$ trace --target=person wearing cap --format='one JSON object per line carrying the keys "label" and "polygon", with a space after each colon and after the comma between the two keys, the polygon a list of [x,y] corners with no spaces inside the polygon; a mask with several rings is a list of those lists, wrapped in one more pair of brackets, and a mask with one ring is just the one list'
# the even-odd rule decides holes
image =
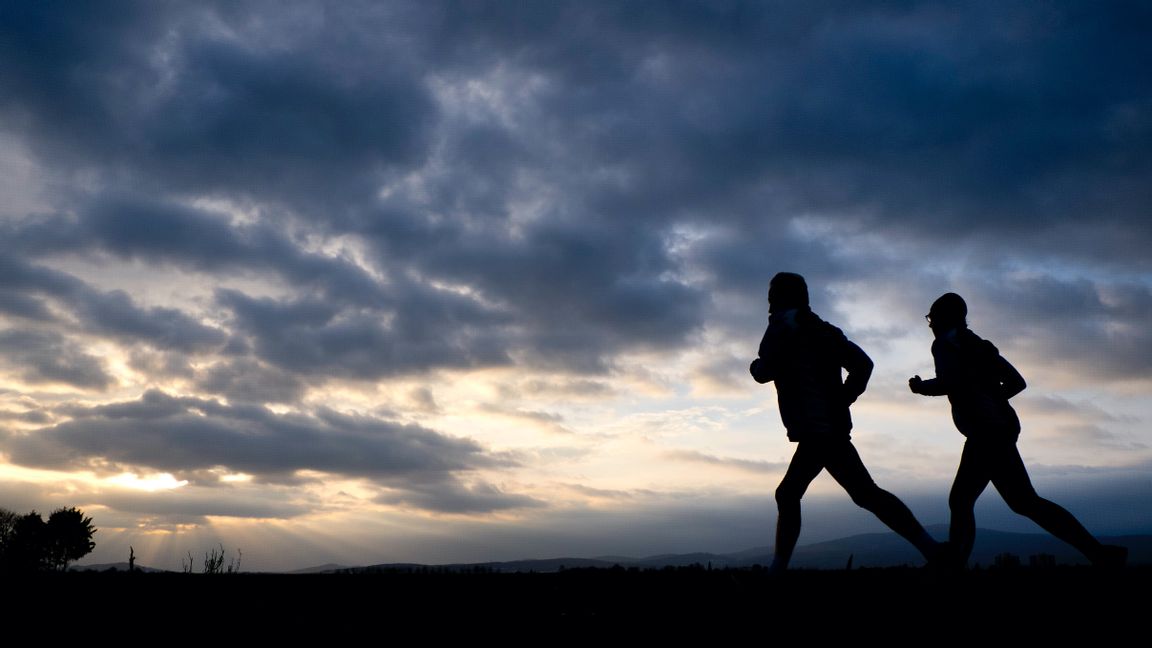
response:
{"label": "person wearing cap", "polygon": [[[751,363],[750,372],[757,383],[775,382],[780,415],[789,439],[798,446],[775,495],[778,507],[775,554],[771,570],[778,573],[788,568],[801,528],[801,499],[810,483],[825,469],[847,491],[854,503],[876,515],[885,524],[912,543],[930,562],[941,555],[942,545],[934,541],[903,502],[875,484],[850,439],[852,424],[849,408],[865,390],[873,368],[871,358],[836,327],[822,320],[810,308],[806,282],[799,274],[780,272],[771,280],[769,290],[769,323],[761,342],[758,357]],[[842,379],[842,370],[847,370],[847,377]]]}
{"label": "person wearing cap", "polygon": [[931,348],[936,370],[936,378],[924,380],[918,375],[908,380],[912,393],[928,396],[948,395],[955,425],[966,438],[958,470],[949,495],[951,518],[949,540],[951,557],[960,569],[966,564],[974,543],[976,529],[974,504],[990,482],[1013,511],[1031,519],[1051,534],[1073,546],[1095,565],[1118,566],[1126,562],[1127,548],[1100,544],[1067,509],[1037,495],[1016,445],[1021,429],[1019,418],[1009,400],[1026,388],[1024,379],[991,342],[981,338],[967,327],[967,304],[958,294],[948,292],[934,302],[926,318],[935,338]]}

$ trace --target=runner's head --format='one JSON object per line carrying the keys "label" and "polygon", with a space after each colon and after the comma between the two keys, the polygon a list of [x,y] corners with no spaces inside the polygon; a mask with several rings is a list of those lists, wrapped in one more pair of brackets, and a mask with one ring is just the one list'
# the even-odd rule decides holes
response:
{"label": "runner's head", "polygon": [[783,312],[791,308],[809,307],[809,297],[806,282],[801,275],[788,272],[780,272],[774,276],[770,283],[769,296],[770,312]]}
{"label": "runner's head", "polygon": [[926,316],[930,327],[936,332],[943,333],[958,327],[966,327],[967,306],[962,297],[955,293],[946,293],[937,299],[932,305],[929,312]]}

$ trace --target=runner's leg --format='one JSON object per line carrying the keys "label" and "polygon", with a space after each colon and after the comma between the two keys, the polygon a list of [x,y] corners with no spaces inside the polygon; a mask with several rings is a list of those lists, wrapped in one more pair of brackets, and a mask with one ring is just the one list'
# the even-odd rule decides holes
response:
{"label": "runner's leg", "polygon": [[968,439],[965,443],[960,462],[949,496],[949,504],[951,516],[949,538],[955,556],[961,566],[966,564],[974,544],[976,528],[974,510],[975,503],[987,486],[990,480],[989,459],[980,445]]}
{"label": "runner's leg", "polygon": [[781,571],[787,568],[799,536],[801,525],[801,499],[812,480],[823,470],[823,459],[819,448],[808,443],[800,442],[785,474],[775,493],[778,509],[775,552],[772,567],[772,571]]}
{"label": "runner's leg", "polygon": [[1066,509],[1038,495],[1033,486],[1015,443],[997,443],[994,447],[991,481],[1011,509],[1015,512],[1031,519],[1054,536],[1073,546],[1093,562],[1101,551],[1101,543]]}
{"label": "runner's leg", "polygon": [[833,442],[826,451],[825,467],[833,477],[848,493],[857,505],[875,514],[883,523],[913,544],[928,559],[934,559],[939,548],[938,543],[929,535],[910,510],[899,498],[875,484],[850,440]]}

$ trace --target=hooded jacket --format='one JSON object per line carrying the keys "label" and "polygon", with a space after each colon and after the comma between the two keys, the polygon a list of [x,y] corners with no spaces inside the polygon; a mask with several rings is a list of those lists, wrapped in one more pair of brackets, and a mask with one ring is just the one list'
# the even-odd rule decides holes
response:
{"label": "hooded jacket", "polygon": [[1023,377],[1000,353],[992,343],[981,338],[966,327],[960,326],[933,341],[932,350],[936,371],[936,378],[921,382],[920,392],[929,396],[947,395],[952,408],[952,416],[957,429],[968,438],[1016,440],[1022,428],[1018,416],[1008,400],[1027,387]]}
{"label": "hooded jacket", "polygon": [[[862,349],[847,339],[840,329],[824,321],[807,308],[798,308],[779,313],[773,313],[759,347],[759,356],[749,368],[753,377],[759,384],[775,381],[781,418],[791,441],[848,438],[853,425],[848,407],[865,391],[874,364]],[[842,379],[842,368],[848,371],[847,379]]]}

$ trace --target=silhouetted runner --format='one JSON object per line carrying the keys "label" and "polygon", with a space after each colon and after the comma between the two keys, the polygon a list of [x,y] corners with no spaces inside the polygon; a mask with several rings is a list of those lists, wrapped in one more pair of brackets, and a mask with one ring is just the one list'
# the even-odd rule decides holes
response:
{"label": "silhouetted runner", "polygon": [[958,430],[967,438],[949,498],[951,513],[950,538],[951,552],[959,567],[965,566],[972,549],[976,531],[974,511],[975,503],[990,481],[1012,510],[1031,519],[1051,534],[1075,547],[1094,564],[1104,566],[1123,566],[1127,556],[1127,548],[1102,544],[1088,532],[1072,514],[1058,505],[1039,496],[1032,485],[1016,445],[1021,428],[1019,419],[1008,400],[1026,388],[1024,379],[991,342],[982,339],[966,327],[967,305],[959,295],[949,292],[935,301],[926,317],[935,337],[932,348],[937,378],[925,380],[916,375],[908,381],[911,392],[928,396],[947,395],[951,404],[953,420]]}
{"label": "silhouetted runner", "polygon": [[[938,557],[942,546],[931,538],[909,510],[897,497],[875,485],[850,439],[852,424],[849,407],[865,390],[874,365],[864,351],[845,337],[841,330],[817,317],[810,309],[806,283],[798,273],[779,273],[771,280],[769,293],[770,311],[769,323],[759,348],[759,356],[750,366],[751,374],[759,384],[775,380],[780,414],[790,440],[797,443],[797,450],[775,494],[778,507],[775,556],[771,569],[776,573],[788,568],[801,528],[801,499],[812,480],[824,469],[847,491],[855,504],[875,514],[884,523],[913,544],[928,560]],[[849,372],[842,380],[842,368]]]}

